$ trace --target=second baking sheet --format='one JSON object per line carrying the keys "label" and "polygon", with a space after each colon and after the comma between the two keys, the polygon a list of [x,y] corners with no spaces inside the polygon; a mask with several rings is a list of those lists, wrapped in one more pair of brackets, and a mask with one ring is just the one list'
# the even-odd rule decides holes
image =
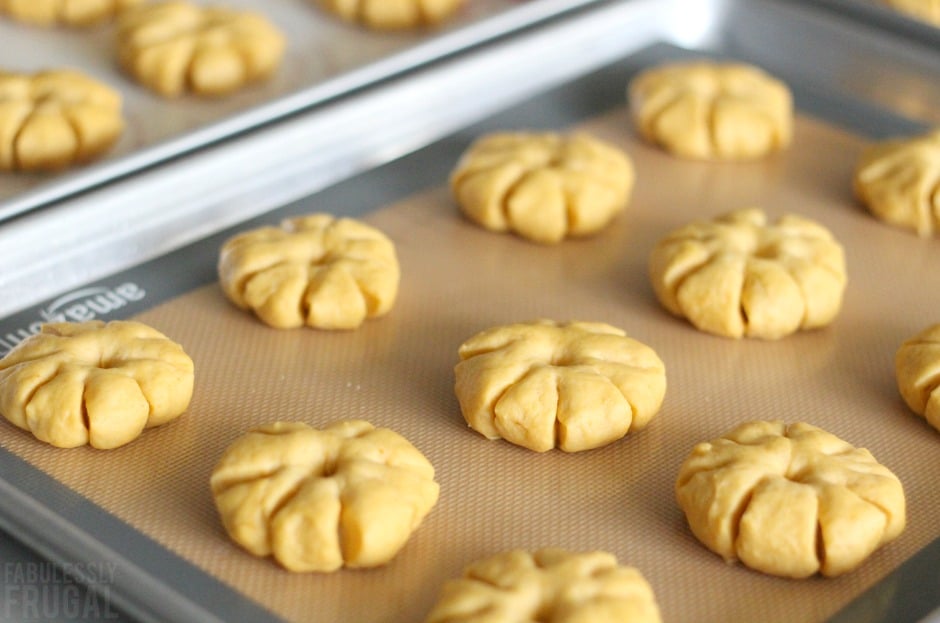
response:
{"label": "second baking sheet", "polygon": [[[0,13],[0,71],[29,72],[66,67],[87,73],[118,90],[123,99],[126,128],[116,146],[93,164],[52,173],[0,172],[0,221],[123,175],[340,96],[451,53],[458,52],[495,37],[594,1],[532,0],[522,3],[511,0],[472,0],[439,27],[388,32],[372,30],[339,20],[312,0],[230,0],[224,5],[263,14],[284,33],[288,45],[279,70],[268,80],[221,98],[187,96],[167,99],[145,89],[119,69],[116,57],[113,25],[106,23],[87,28],[39,27],[19,22]],[[194,4],[212,4],[196,0]]]}

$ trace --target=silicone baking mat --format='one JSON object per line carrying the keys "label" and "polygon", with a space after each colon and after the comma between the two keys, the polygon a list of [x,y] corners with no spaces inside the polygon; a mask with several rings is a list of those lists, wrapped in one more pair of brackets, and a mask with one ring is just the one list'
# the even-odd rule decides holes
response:
{"label": "silicone baking mat", "polygon": [[[188,414],[115,451],[57,450],[5,425],[1,445],[237,592],[287,620],[390,622],[422,621],[443,583],[472,561],[511,548],[557,547],[611,551],[650,580],[666,621],[824,621],[940,536],[935,518],[940,510],[940,435],[907,410],[897,392],[893,374],[893,354],[902,341],[937,319],[940,293],[924,281],[940,260],[940,245],[875,221],[851,196],[851,176],[857,158],[868,139],[805,111],[833,108],[804,101],[791,149],[756,163],[722,164],[677,160],[637,139],[623,104],[604,107],[581,100],[590,117],[573,125],[552,123],[523,107],[350,182],[346,191],[314,196],[238,229],[314,211],[358,213],[395,240],[403,275],[398,301],[390,314],[353,331],[273,330],[228,303],[216,283],[208,283],[135,315],[183,344],[196,363],[196,389]],[[692,446],[753,418],[808,421],[870,451],[900,477],[907,495],[908,526],[904,532],[849,575],[788,581],[725,563],[694,540],[673,498],[677,469]],[[384,568],[292,575],[268,559],[255,559],[227,540],[214,509],[207,483],[213,465],[230,442],[257,423],[298,419],[316,426],[346,418],[360,418],[401,432],[432,460],[441,486],[440,501],[398,556]],[[592,320],[614,324],[655,349],[666,363],[668,390],[662,409],[647,428],[601,449],[578,453],[537,453],[477,435],[463,421],[452,389],[458,345],[489,326],[539,318]],[[849,281],[841,313],[830,327],[773,341],[734,340],[703,334],[660,308],[647,279],[647,256],[658,238],[689,221],[748,206],[764,207],[772,217],[794,211],[828,226],[845,247]],[[483,230],[460,217],[446,186],[446,173],[472,138],[493,129],[566,129],[576,127],[623,148],[636,164],[637,184],[628,210],[598,236],[547,247]],[[611,101],[638,67],[665,54],[642,54],[579,83],[577,93],[592,92],[599,102]],[[210,277],[220,237],[200,245],[194,273]],[[868,621],[884,620],[893,603],[890,593],[865,613]],[[419,190],[397,200],[396,178]]]}
{"label": "silicone baking mat", "polygon": [[[0,172],[0,216],[1,220],[169,158],[326,101],[441,57],[592,1],[531,0],[522,3],[511,0],[472,0],[438,27],[384,32],[341,21],[317,4],[316,0],[227,0],[226,6],[261,13],[282,31],[288,44],[280,68],[270,79],[223,97],[207,98],[187,95],[168,99],[148,91],[119,69],[114,49],[114,26],[108,23],[82,28],[31,26],[0,14],[0,67],[3,71],[32,72],[54,68],[71,68],[88,74],[118,90],[122,96],[126,128],[116,146],[93,164],[54,173]],[[195,4],[214,4],[201,0],[195,0]]]}

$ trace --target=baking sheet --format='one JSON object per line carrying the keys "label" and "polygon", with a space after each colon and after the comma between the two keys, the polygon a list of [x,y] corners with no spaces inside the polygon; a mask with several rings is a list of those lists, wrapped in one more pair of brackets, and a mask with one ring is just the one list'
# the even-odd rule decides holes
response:
{"label": "baking sheet", "polygon": [[[68,524],[102,539],[89,550],[103,552],[120,539],[134,568],[142,567],[151,587],[173,590],[171,606],[195,602],[212,613],[253,607],[239,596],[250,595],[282,616],[334,620],[421,620],[443,579],[471,560],[505,547],[548,545],[608,549],[642,570],[655,587],[667,620],[824,620],[871,586],[888,587],[865,613],[872,620],[916,620],[940,602],[935,575],[906,576],[904,587],[882,579],[936,539],[937,434],[906,411],[893,386],[891,359],[899,341],[930,321],[939,301],[921,278],[939,258],[936,243],[878,224],[854,203],[847,187],[855,156],[869,138],[923,127],[826,90],[796,85],[801,116],[793,149],[764,163],[728,166],[675,161],[635,140],[622,106],[622,87],[634,71],[648,63],[689,53],[659,45],[390,165],[258,220],[319,209],[360,214],[390,233],[398,245],[406,278],[393,315],[348,334],[272,331],[230,307],[210,280],[220,237],[93,286],[133,294],[113,316],[137,315],[184,343],[197,361],[198,391],[189,415],[114,453],[52,450],[13,430],[2,438],[6,495],[22,494],[13,476],[34,473],[18,456],[64,482],[64,492],[40,477],[39,502],[80,492],[81,510],[49,503]],[[252,560],[227,542],[216,521],[205,483],[213,459],[240,428],[272,416],[322,423],[338,417],[364,417],[400,430],[430,457],[442,481],[442,501],[393,565],[374,571],[291,577],[268,561]],[[693,540],[671,498],[671,480],[692,443],[719,434],[744,417],[792,417],[813,421],[872,451],[902,477],[909,500],[909,528],[848,577],[792,582],[726,566]],[[591,453],[536,455],[504,443],[485,441],[464,427],[452,395],[452,370],[459,342],[489,324],[539,316],[596,319],[618,324],[656,348],[667,363],[670,387],[663,410],[647,430]],[[660,310],[645,279],[644,257],[657,237],[689,217],[756,202],[773,211],[796,210],[825,222],[847,246],[850,280],[844,311],[832,328],[772,343],[726,340],[700,334]],[[482,231],[459,218],[441,181],[462,149],[480,132],[508,127],[563,127],[573,122],[627,148],[638,165],[638,189],[628,213],[597,238],[546,248]],[[915,582],[929,599],[920,611],[897,600]],[[93,289],[57,301],[61,313],[103,293]],[[54,536],[5,516],[41,545]],[[36,309],[4,321],[2,335],[17,331]],[[183,264],[193,271],[183,279],[172,269]],[[100,530],[100,507],[113,514]],[[101,479],[92,473],[121,474],[121,479]],[[174,581],[180,569],[188,571],[185,582]],[[176,299],[179,290],[207,283]]]}
{"label": "baking sheet", "polygon": [[[418,621],[430,609],[443,578],[454,576],[470,561],[510,548],[552,546],[610,551],[645,574],[655,589],[666,620],[823,621],[940,534],[936,524],[939,435],[906,410],[893,384],[892,354],[903,339],[934,319],[940,294],[923,290],[919,276],[940,260],[938,246],[879,224],[852,204],[847,177],[864,141],[807,117],[799,120],[793,149],[762,164],[727,167],[677,161],[635,140],[623,107],[577,126],[626,149],[636,163],[638,186],[630,210],[601,236],[548,248],[483,231],[458,217],[447,190],[438,185],[365,217],[396,241],[403,272],[402,292],[391,315],[353,332],[275,331],[230,305],[214,283],[135,316],[184,344],[197,366],[197,390],[187,415],[121,449],[105,453],[83,448],[65,452],[39,444],[30,435],[7,429],[3,446],[215,577],[289,621]],[[695,542],[671,496],[678,465],[691,447],[751,418],[808,420],[870,450],[903,479],[909,501],[907,531],[851,574],[834,579],[781,580],[726,564]],[[394,562],[378,570],[292,576],[268,560],[254,559],[230,543],[220,526],[207,489],[208,474],[228,443],[250,427],[272,420],[302,420],[317,426],[351,416],[396,429],[422,449],[436,467],[442,492],[440,503]],[[605,321],[619,326],[657,350],[666,363],[669,388],[663,409],[647,429],[602,449],[578,454],[536,454],[503,442],[488,442],[465,426],[453,395],[453,367],[459,342],[485,327],[540,317]],[[764,205],[773,215],[795,210],[827,225],[845,243],[851,283],[841,316],[831,328],[774,342],[734,341],[701,334],[660,309],[646,280],[645,260],[654,240],[691,219],[746,205]],[[320,209],[322,202],[310,200],[289,211]]]}
{"label": "baking sheet", "polygon": [[115,147],[102,158],[86,166],[53,173],[0,172],[0,221],[123,175],[325,101],[454,52],[589,3],[594,0],[471,0],[450,20],[436,28],[394,32],[378,32],[336,19],[309,0],[231,0],[226,6],[255,10],[265,15],[283,31],[289,43],[281,67],[271,79],[222,98],[181,97],[170,100],[148,91],[122,72],[116,64],[111,23],[87,28],[44,28],[26,25],[0,15],[0,65],[4,70],[30,72],[43,69],[69,67],[80,70],[117,88],[122,93],[127,127]]}

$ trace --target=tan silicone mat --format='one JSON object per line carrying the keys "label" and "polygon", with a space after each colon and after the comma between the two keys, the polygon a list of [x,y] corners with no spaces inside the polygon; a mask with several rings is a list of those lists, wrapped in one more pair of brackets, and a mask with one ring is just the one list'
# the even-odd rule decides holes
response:
{"label": "tan silicone mat", "polygon": [[[443,582],[472,561],[506,549],[550,546],[611,551],[624,563],[638,567],[653,585],[666,621],[818,621],[830,616],[940,534],[940,434],[909,412],[897,395],[892,358],[901,341],[938,319],[940,290],[927,284],[940,262],[940,244],[878,223],[852,200],[849,179],[863,140],[811,118],[798,119],[794,146],[785,153],[754,164],[714,164],[676,160],[636,140],[624,110],[615,110],[581,126],[629,151],[637,167],[638,184],[629,210],[598,237],[541,247],[512,236],[487,233],[459,217],[443,180],[428,180],[428,191],[370,213],[367,220],[388,233],[398,246],[403,274],[399,300],[390,315],[352,332],[269,329],[229,304],[215,284],[190,292],[138,316],[183,344],[196,363],[196,391],[188,413],[170,425],[148,431],[133,444],[111,451],[53,449],[6,425],[0,431],[3,445],[198,566],[289,620],[410,623],[424,619]],[[679,465],[694,443],[717,436],[744,420],[759,419],[807,420],[867,449],[901,477],[908,499],[908,529],[852,573],[833,579],[785,580],[727,564],[696,542],[673,498],[673,484]],[[342,418],[361,418],[400,431],[431,459],[441,485],[441,500],[396,559],[382,569],[291,575],[269,560],[252,558],[226,539],[207,488],[210,471],[227,444],[255,424],[281,419],[323,424]],[[657,350],[667,366],[668,390],[663,408],[647,428],[605,448],[576,454],[534,453],[501,441],[487,441],[464,425],[452,388],[457,345],[482,328],[540,317],[604,321],[619,326]],[[813,217],[829,227],[845,246],[850,279],[841,315],[831,327],[769,343],[709,336],[666,314],[656,301],[646,275],[646,257],[657,238],[690,220],[753,204],[775,215],[790,211]]]}

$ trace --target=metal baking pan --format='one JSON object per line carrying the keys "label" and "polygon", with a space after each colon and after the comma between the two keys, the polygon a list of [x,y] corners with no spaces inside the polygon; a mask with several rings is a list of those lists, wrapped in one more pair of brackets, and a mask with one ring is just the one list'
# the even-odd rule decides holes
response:
{"label": "metal baking pan", "polygon": [[[89,282],[68,268],[69,259],[83,255],[52,255],[42,270],[63,276],[58,289],[40,301],[11,305],[0,325],[0,339],[7,348],[46,319],[91,313],[104,318],[127,317],[146,312],[213,282],[217,247],[228,233],[290,214],[318,209],[367,218],[372,210],[439,187],[462,148],[479,133],[507,127],[554,128],[569,126],[622,107],[626,82],[639,68],[660,60],[704,54],[760,64],[793,86],[800,115],[846,133],[854,142],[918,132],[936,123],[940,102],[940,37],[910,20],[889,20],[877,6],[855,11],[852,3],[787,0],[635,1],[598,3],[566,18],[446,60],[346,102],[349,111],[389,110],[389,102],[420,101],[423,108],[401,114],[402,133],[376,135],[363,129],[360,117],[329,127],[363,142],[362,151],[372,154],[374,168],[309,195],[307,183],[282,167],[301,152],[285,152],[277,127],[194,161],[193,177],[220,163],[249,163],[261,153],[274,160],[254,186],[239,187],[249,198],[269,197],[261,211],[245,209],[236,223],[224,209],[238,193],[217,195],[215,186],[199,187],[186,208],[208,221],[185,243],[151,260],[153,247],[142,243],[136,259],[128,255],[121,270]],[[0,456],[0,526],[49,559],[69,564],[113,562],[117,569],[104,588],[117,606],[140,620],[267,620],[275,618],[257,603],[155,540],[18,456],[5,444]],[[849,589],[853,599],[828,618],[835,621],[917,621],[938,619],[940,588],[934,569],[940,562],[940,541],[934,538],[870,587]],[[902,232],[877,232],[882,244],[911,249],[920,263],[936,255],[935,245]],[[338,109],[304,118],[291,131],[345,118]],[[47,221],[27,221],[17,233],[40,241]],[[930,309],[903,307],[892,322],[921,320]],[[441,109],[456,102],[443,117],[414,118],[410,115]],[[859,213],[849,217],[870,234],[876,226]],[[89,241],[88,257],[110,243],[105,237]],[[187,179],[184,171],[165,170],[154,178]],[[143,176],[118,194],[157,181]],[[180,230],[190,231],[192,222],[183,214],[178,219]],[[936,492],[929,483],[917,492],[934,500]],[[787,612],[775,611],[761,620],[787,619]],[[803,599],[797,584],[790,584],[794,601]],[[498,241],[492,252],[500,254],[510,242]],[[922,462],[926,474],[933,468],[929,457]],[[708,344],[734,352],[726,342]],[[121,227],[114,227],[113,236],[122,239]],[[420,137],[413,136],[415,126],[425,129]],[[698,171],[706,187],[711,177]],[[715,567],[701,567],[702,578]],[[75,216],[73,228],[85,222]]]}
{"label": "metal baking pan", "polygon": [[65,67],[81,70],[117,88],[122,93],[127,127],[117,145],[97,163],[53,174],[0,173],[0,221],[34,209],[243,131],[308,108],[444,56],[580,6],[593,0],[474,0],[439,28],[397,32],[378,32],[338,20],[308,0],[234,0],[227,5],[256,11],[266,15],[284,32],[289,44],[281,68],[269,81],[223,98],[184,97],[169,99],[150,93],[118,69],[110,24],[86,28],[40,28],[0,18],[0,68],[26,72]]}

